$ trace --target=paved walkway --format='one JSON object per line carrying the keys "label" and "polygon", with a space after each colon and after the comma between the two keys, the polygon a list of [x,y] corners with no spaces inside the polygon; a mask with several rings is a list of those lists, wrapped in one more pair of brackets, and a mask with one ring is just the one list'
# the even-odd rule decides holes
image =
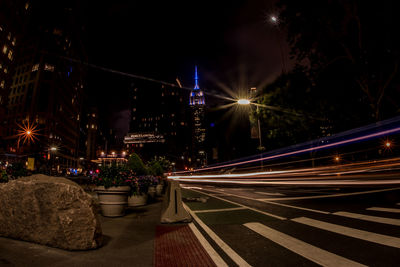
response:
{"label": "paved walkway", "polygon": [[27,242],[0,237],[0,266],[86,266],[138,266],[142,267],[151,266],[213,266],[213,263],[194,235],[186,224],[171,225],[160,224],[162,203],[161,198],[156,202],[139,208],[129,208],[124,217],[112,218],[100,217],[105,243],[100,249],[85,251],[68,251]]}

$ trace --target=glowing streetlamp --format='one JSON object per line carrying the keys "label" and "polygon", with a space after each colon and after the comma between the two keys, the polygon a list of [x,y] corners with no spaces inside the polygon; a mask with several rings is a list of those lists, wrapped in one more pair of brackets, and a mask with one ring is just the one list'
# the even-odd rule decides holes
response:
{"label": "glowing streetlamp", "polygon": [[273,14],[270,18],[271,23],[276,24],[278,23],[278,17],[274,15]]}
{"label": "glowing streetlamp", "polygon": [[[262,145],[261,132],[260,122],[259,117],[257,121],[258,123],[258,128],[259,144],[259,149],[261,150],[263,149]],[[251,101],[248,99],[246,99],[242,98],[244,99],[239,99],[237,100],[237,104],[242,105],[251,105]],[[259,107],[260,106],[256,105],[257,112],[258,114]]]}
{"label": "glowing streetlamp", "polygon": [[246,99],[238,99],[237,102],[239,105],[250,105],[251,104],[250,100]]}
{"label": "glowing streetlamp", "polygon": [[16,130],[18,131],[17,137],[18,135],[18,148],[21,140],[22,140],[24,145],[26,143],[30,144],[32,142],[33,144],[35,140],[39,140],[38,139],[36,136],[38,133],[37,125],[35,124],[30,124],[30,122],[28,120],[26,124],[25,120],[22,125],[18,124],[17,124],[20,129]]}

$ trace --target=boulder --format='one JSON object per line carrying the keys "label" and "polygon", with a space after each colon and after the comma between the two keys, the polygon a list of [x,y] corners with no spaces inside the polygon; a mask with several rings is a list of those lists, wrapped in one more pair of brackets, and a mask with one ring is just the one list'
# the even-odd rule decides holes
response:
{"label": "boulder", "polygon": [[4,184],[0,184],[0,236],[23,240],[68,250],[84,250],[97,248],[101,245],[102,239],[102,232],[97,210],[97,205],[93,197],[88,194],[77,184],[67,179],[58,177],[52,177],[39,174],[14,180]]}

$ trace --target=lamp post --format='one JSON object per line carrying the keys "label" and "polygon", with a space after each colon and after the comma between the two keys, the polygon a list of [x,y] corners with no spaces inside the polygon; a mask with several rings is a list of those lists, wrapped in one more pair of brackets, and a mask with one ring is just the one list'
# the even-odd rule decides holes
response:
{"label": "lamp post", "polygon": [[50,175],[54,174],[53,173],[53,169],[55,164],[55,154],[57,150],[57,147],[53,146],[51,147],[50,148],[51,160]]}
{"label": "lamp post", "polygon": [[[261,131],[260,121],[258,117],[257,121],[259,142],[259,149],[260,151],[263,150],[262,142]],[[236,102],[240,105],[251,105],[251,101],[248,99],[240,99]],[[256,110],[258,114],[259,111],[259,106],[256,106]]]}

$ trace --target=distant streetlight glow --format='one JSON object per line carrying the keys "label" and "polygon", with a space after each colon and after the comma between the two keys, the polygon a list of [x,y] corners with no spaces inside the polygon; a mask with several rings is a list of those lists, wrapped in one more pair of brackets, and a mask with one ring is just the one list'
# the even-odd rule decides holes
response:
{"label": "distant streetlight glow", "polygon": [[246,99],[241,99],[237,100],[237,103],[241,105],[249,105],[251,103],[250,100]]}
{"label": "distant streetlight glow", "polygon": [[56,151],[58,149],[55,147],[51,147],[50,150],[52,151]]}
{"label": "distant streetlight glow", "polygon": [[391,145],[391,144],[388,140],[385,144],[385,145],[388,149]]}
{"label": "distant streetlight glow", "polygon": [[18,147],[21,140],[23,141],[23,144],[33,142],[39,139],[35,136],[39,134],[38,133],[37,124],[31,124],[28,120],[26,123],[24,120],[22,125],[18,124],[17,124],[20,129],[16,130],[18,131],[17,137],[18,135]]}
{"label": "distant streetlight glow", "polygon": [[279,20],[278,19],[277,17],[273,15],[272,17],[271,15],[271,20],[274,24],[275,23]]}

